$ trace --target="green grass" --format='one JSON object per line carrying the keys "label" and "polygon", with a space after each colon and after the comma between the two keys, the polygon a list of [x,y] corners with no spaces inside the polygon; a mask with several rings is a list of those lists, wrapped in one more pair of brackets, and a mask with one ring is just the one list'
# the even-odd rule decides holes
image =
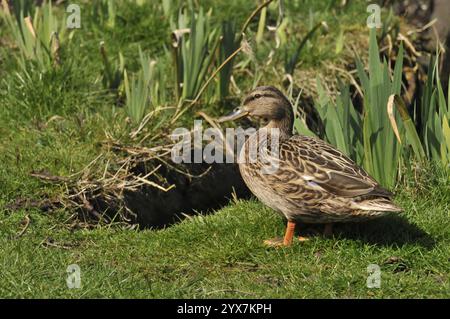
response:
{"label": "green grass", "polygon": [[[139,46],[170,69],[171,61],[164,51],[170,44],[170,24],[150,4],[139,8],[122,2],[114,29],[101,25],[89,14],[83,14],[81,30],[75,31],[73,37],[62,50],[62,68],[41,74],[30,68],[28,78],[14,61],[18,52],[0,19],[0,171],[0,297],[75,297],[146,297],[274,297],[278,298],[299,297],[450,297],[448,264],[450,256],[449,212],[450,199],[448,174],[438,170],[430,171],[425,182],[418,184],[412,176],[398,187],[398,202],[405,207],[404,217],[370,222],[336,226],[336,238],[328,239],[316,236],[306,243],[298,243],[287,249],[268,249],[262,246],[263,239],[282,235],[284,224],[281,218],[256,201],[233,203],[212,215],[195,217],[163,230],[128,230],[115,225],[83,229],[71,228],[67,221],[73,211],[61,209],[45,213],[35,209],[10,211],[4,207],[18,199],[36,200],[61,195],[65,187],[41,182],[30,176],[30,172],[44,170],[56,175],[66,176],[79,171],[101,153],[105,153],[104,163],[112,156],[100,145],[111,135],[118,139],[125,139],[130,130],[124,108],[117,105],[113,95],[104,90],[101,83],[102,64],[98,43],[105,41],[109,59],[116,59],[120,50],[124,54],[127,71],[134,72],[138,69]],[[341,58],[335,51],[335,40],[341,29],[364,36],[368,34],[363,24],[367,16],[364,1],[353,1],[347,10],[337,10],[327,7],[333,0],[305,1],[289,1],[288,16],[299,23],[292,23],[289,45],[285,49],[295,48],[312,23],[326,19],[330,27],[329,33],[311,40],[301,53],[302,67],[317,67],[317,73],[321,71],[321,62],[331,62]],[[268,52],[274,44],[273,36],[265,32],[265,39],[256,53],[256,67],[260,66],[261,83],[280,86],[284,59],[283,49],[274,56],[274,67],[263,68]],[[213,6],[213,22],[233,15],[239,27],[254,7],[247,1],[206,1],[203,7]],[[76,263],[82,268],[82,289],[69,290],[66,285],[67,266]],[[372,263],[380,264],[382,271],[381,289],[366,289],[367,266]],[[236,74],[236,84],[245,91],[251,88],[253,80],[246,72]],[[221,113],[230,106],[215,105],[200,105],[206,112]],[[23,235],[17,238],[27,214],[31,221]],[[180,121],[192,126],[193,112],[188,112]],[[253,38],[258,22],[256,18],[249,28],[249,39]],[[399,263],[382,264],[391,257],[401,258]],[[90,6],[86,1],[81,12],[89,12]],[[316,17],[308,23],[310,7]],[[310,227],[305,230],[310,233],[321,227]],[[270,21],[275,11],[271,9],[268,15]]]}
{"label": "green grass", "polygon": [[[63,222],[65,214],[56,212],[46,215],[39,212],[30,212],[31,224],[21,238],[14,238],[23,227],[22,222],[26,213],[22,211],[3,215],[0,224],[0,267],[3,279],[0,288],[0,297],[48,297],[186,298],[243,297],[266,298],[409,298],[450,298],[448,266],[450,255],[449,219],[450,197],[446,176],[437,172],[435,182],[418,192],[411,189],[400,191],[397,202],[406,209],[402,217],[395,216],[359,224],[344,224],[335,226],[335,238],[324,238],[313,233],[322,229],[320,225],[298,229],[300,234],[312,236],[308,242],[295,242],[291,248],[273,249],[262,246],[263,239],[282,235],[284,224],[280,217],[257,201],[240,201],[208,216],[198,216],[166,229],[157,231],[147,230],[141,231],[102,227],[90,230],[71,230]],[[77,264],[81,267],[82,289],[68,289],[66,285],[66,267],[71,264]],[[366,288],[368,264],[378,264],[381,268],[381,288]],[[49,240],[57,247],[45,247],[42,243]]]}

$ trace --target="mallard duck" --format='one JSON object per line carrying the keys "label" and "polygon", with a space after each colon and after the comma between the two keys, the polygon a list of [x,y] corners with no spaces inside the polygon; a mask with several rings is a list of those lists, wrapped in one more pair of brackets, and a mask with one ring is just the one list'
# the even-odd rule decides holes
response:
{"label": "mallard duck", "polygon": [[[281,91],[271,86],[261,86],[250,92],[245,98],[242,105],[226,116],[221,117],[218,121],[222,122],[247,117],[263,119],[268,123],[249,137],[239,152],[239,169],[244,181],[253,194],[263,203],[278,212],[288,220],[284,237],[264,241],[269,246],[288,246],[292,243],[296,222],[325,224],[324,234],[331,235],[332,223],[339,222],[359,221],[380,217],[392,212],[400,212],[402,209],[391,201],[393,194],[379,185],[377,181],[344,154],[333,146],[317,138],[293,134],[294,115],[292,105]],[[278,128],[278,157],[271,153],[270,138],[260,138],[262,130],[270,132]],[[266,149],[268,156],[261,156],[250,161],[249,150],[256,145],[257,150]],[[269,173],[264,170],[268,158],[274,161],[276,169]],[[307,240],[303,236],[299,240]],[[268,137],[272,136],[269,132]]]}

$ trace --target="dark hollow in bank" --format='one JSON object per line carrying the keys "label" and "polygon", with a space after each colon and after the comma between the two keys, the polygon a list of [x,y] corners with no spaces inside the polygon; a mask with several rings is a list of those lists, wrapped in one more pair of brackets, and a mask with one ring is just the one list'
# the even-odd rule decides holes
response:
{"label": "dark hollow in bank", "polygon": [[[153,187],[143,187],[141,191],[137,192],[129,192],[125,193],[125,202],[127,207],[136,214],[136,221],[141,227],[148,228],[160,228],[174,223],[183,218],[183,214],[209,213],[222,207],[227,205],[235,192],[237,198],[247,198],[251,195],[240,175],[237,164],[216,163],[212,164],[202,163],[197,164],[183,164],[183,169],[189,173],[192,177],[182,173],[167,166],[163,166],[158,170],[157,174],[164,176],[168,183],[176,186],[170,190],[165,192]],[[138,170],[143,169],[143,167],[138,168]]]}

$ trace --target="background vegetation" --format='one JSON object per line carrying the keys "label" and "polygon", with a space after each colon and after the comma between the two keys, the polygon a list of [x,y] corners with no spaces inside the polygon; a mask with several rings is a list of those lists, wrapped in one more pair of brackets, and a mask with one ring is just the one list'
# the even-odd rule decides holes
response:
{"label": "background vegetation", "polygon": [[[396,40],[404,25],[387,9],[383,11],[383,30],[368,32],[366,1],[350,1],[344,6],[333,0],[310,1],[306,0],[276,1],[255,11],[262,3],[238,0],[190,2],[184,5],[175,1],[84,1],[81,7],[81,29],[66,30],[65,3],[52,7],[47,1],[39,8],[31,1],[21,0],[8,11],[3,0],[0,22],[0,246],[1,297],[8,297],[305,297],[449,297],[450,225],[449,156],[450,152],[449,95],[440,83],[438,59],[431,58],[421,89],[423,93],[407,102],[404,66],[412,66],[411,52]],[[167,133],[179,126],[191,127],[197,111],[202,111],[212,116],[223,114],[234,107],[243,93],[262,83],[282,87],[292,100],[298,114],[296,130],[305,134],[315,134],[333,143],[362,165],[382,183],[396,192],[398,203],[406,209],[404,215],[361,224],[338,225],[335,237],[328,239],[313,235],[322,231],[319,226],[298,229],[312,236],[311,240],[287,249],[273,250],[262,247],[262,240],[283,233],[283,220],[255,200],[230,202],[229,206],[211,215],[190,217],[175,226],[162,230],[140,230],[115,224],[85,224],[76,220],[77,213],[69,207],[44,211],[42,206],[68,192],[66,184],[45,183],[29,174],[46,171],[57,176],[74,177],[95,159],[97,176],[120,167],[116,154],[103,143],[112,141],[139,147],[154,147],[167,143]],[[65,284],[67,265],[80,264],[83,289],[69,290]],[[380,265],[382,272],[381,289],[366,288],[367,266],[373,263]],[[380,51],[390,38],[393,52]]]}

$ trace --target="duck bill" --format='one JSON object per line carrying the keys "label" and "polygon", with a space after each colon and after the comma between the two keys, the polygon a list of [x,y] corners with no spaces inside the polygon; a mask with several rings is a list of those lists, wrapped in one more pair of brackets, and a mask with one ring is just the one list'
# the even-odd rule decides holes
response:
{"label": "duck bill", "polygon": [[220,123],[228,121],[232,121],[248,116],[248,112],[242,109],[244,108],[240,107],[228,114],[219,118],[218,121]]}

